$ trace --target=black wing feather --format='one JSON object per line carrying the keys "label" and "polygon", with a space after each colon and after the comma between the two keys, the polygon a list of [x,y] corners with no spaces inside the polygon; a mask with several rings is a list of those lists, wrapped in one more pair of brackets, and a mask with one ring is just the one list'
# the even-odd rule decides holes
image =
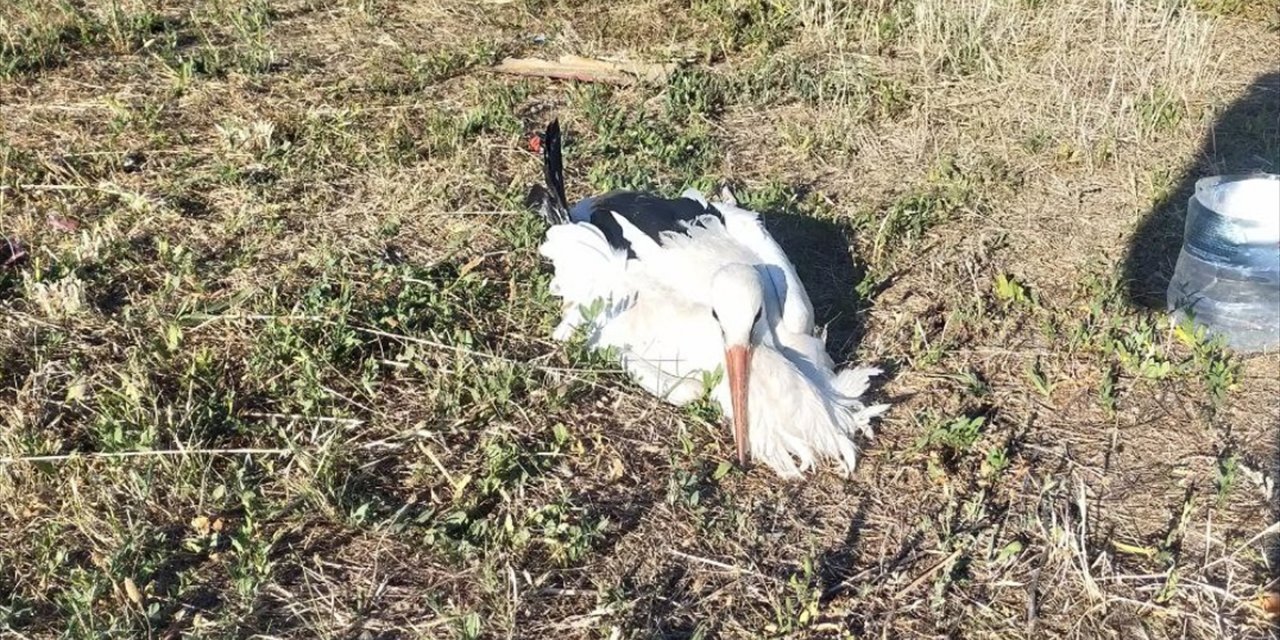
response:
{"label": "black wing feather", "polygon": [[590,210],[590,222],[601,230],[610,244],[617,249],[626,250],[630,259],[635,257],[629,242],[624,238],[621,227],[611,214],[615,213],[625,219],[656,242],[661,245],[661,234],[666,231],[683,232],[701,216],[711,215],[723,222],[723,216],[717,209],[688,198],[669,199],[642,192],[628,191],[613,191],[592,200]]}

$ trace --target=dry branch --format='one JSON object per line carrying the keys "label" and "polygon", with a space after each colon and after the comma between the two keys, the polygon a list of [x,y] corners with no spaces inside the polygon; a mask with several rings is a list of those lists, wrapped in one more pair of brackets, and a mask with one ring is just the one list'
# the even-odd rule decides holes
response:
{"label": "dry branch", "polygon": [[610,61],[565,55],[554,61],[532,58],[507,58],[493,68],[497,72],[518,75],[544,77],[623,85],[630,85],[639,82],[661,83],[676,69],[676,64],[661,64],[626,61]]}

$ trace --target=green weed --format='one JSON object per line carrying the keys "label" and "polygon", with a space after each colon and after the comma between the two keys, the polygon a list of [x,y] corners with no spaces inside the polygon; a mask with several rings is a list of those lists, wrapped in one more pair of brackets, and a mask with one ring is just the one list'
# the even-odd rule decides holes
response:
{"label": "green weed", "polygon": [[18,14],[12,24],[2,23],[6,28],[0,41],[0,77],[5,79],[38,72],[62,65],[75,51],[93,46],[99,40],[101,27],[91,15],[69,3],[63,2],[46,3],[23,0],[10,9]]}
{"label": "green weed", "polygon": [[817,582],[812,559],[806,558],[797,570],[787,577],[787,591],[782,598],[771,603],[773,611],[773,622],[765,627],[765,631],[771,635],[784,635],[804,630],[817,621],[820,611],[820,599],[823,592]]}
{"label": "green weed", "polygon": [[1214,485],[1219,506],[1225,503],[1232,489],[1236,486],[1238,481],[1239,463],[1238,457],[1233,453],[1219,456],[1215,469]]}
{"label": "green weed", "polygon": [[1027,375],[1033,386],[1040,394],[1046,398],[1051,397],[1053,389],[1055,385],[1049,381],[1047,376],[1043,370],[1040,360],[1037,358],[1027,369]]}
{"label": "green weed", "polygon": [[1144,132],[1151,134],[1169,131],[1178,126],[1184,117],[1185,109],[1182,101],[1163,88],[1158,87],[1143,95],[1137,104],[1137,109],[1139,120],[1142,124]]}
{"label": "green weed", "polygon": [[591,159],[587,178],[594,189],[600,191],[615,189],[659,189],[694,185],[709,187],[705,179],[714,164],[714,145],[707,124],[695,120],[684,125],[665,118],[653,118],[629,109],[618,103],[608,90],[591,87],[579,93],[577,98],[594,136],[587,144],[584,155]]}
{"label": "green weed", "polygon": [[915,443],[915,450],[945,450],[955,454],[961,454],[970,450],[981,437],[983,428],[986,422],[985,417],[980,416],[972,417],[962,416],[946,421],[942,421],[935,419],[927,420],[926,430]]}
{"label": "green weed", "polygon": [[1036,304],[1032,293],[1025,284],[1019,281],[1014,277],[1004,274],[998,274],[995,281],[995,292],[997,299],[1007,306],[1017,305],[1022,306],[1032,306]]}
{"label": "green weed", "polygon": [[723,0],[698,0],[691,5],[694,15],[718,25],[717,53],[726,54],[748,48],[758,48],[768,52],[782,46],[796,25],[794,14],[790,5],[764,0],[729,1]]}

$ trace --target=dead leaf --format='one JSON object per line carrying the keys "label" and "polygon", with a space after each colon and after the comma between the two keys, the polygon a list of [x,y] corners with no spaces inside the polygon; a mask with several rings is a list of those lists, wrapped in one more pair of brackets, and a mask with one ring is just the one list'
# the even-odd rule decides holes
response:
{"label": "dead leaf", "polygon": [[1273,619],[1280,618],[1280,592],[1272,591],[1266,593],[1261,596],[1261,607],[1268,618]]}
{"label": "dead leaf", "polygon": [[190,527],[197,533],[201,535],[206,535],[210,530],[210,519],[204,516],[196,516],[190,523]]}
{"label": "dead leaf", "polygon": [[46,216],[48,224],[54,229],[66,232],[74,232],[78,230],[79,226],[79,222],[75,219],[62,217],[51,213]]}
{"label": "dead leaf", "polygon": [[87,392],[87,381],[83,378],[76,378],[68,387],[65,396],[65,402],[72,402],[81,401],[86,398]]}
{"label": "dead leaf", "polygon": [[473,258],[460,267],[459,272],[459,277],[464,276],[480,265],[485,259],[487,255],[481,254]]}
{"label": "dead leaf", "polygon": [[123,582],[125,591],[128,598],[136,604],[141,605],[143,602],[141,593],[132,579],[128,577],[125,577]]}

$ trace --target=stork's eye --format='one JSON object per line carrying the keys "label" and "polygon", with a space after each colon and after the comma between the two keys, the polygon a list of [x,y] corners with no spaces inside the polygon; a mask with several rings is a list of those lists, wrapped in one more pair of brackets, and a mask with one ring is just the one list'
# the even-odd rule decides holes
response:
{"label": "stork's eye", "polygon": [[712,313],[713,318],[718,322],[719,322],[719,320],[717,312],[713,309],[711,313]]}

